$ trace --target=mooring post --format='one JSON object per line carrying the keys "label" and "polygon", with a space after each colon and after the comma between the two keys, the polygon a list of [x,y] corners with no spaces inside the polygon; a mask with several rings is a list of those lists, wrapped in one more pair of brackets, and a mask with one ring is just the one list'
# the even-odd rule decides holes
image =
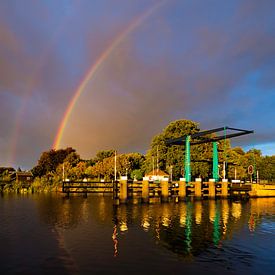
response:
{"label": "mooring post", "polygon": [[227,198],[228,196],[228,179],[224,179],[222,180],[221,193],[221,197],[223,198]]}
{"label": "mooring post", "polygon": [[216,194],[215,179],[210,179],[208,183],[208,198],[211,199],[215,199]]}
{"label": "mooring post", "polygon": [[127,176],[122,176],[120,179],[120,193],[119,198],[121,203],[126,203],[127,201]]}
{"label": "mooring post", "polygon": [[186,179],[184,178],[180,178],[179,185],[179,191],[178,196],[179,194],[179,200],[185,200],[186,196]]}
{"label": "mooring post", "polygon": [[163,202],[167,202],[168,200],[169,193],[168,182],[169,179],[167,178],[163,178],[161,181],[161,199]]}
{"label": "mooring post", "polygon": [[149,177],[143,177],[142,184],[142,202],[147,202],[145,203],[149,202]]}
{"label": "mooring post", "polygon": [[195,198],[199,198],[197,199],[201,198],[202,194],[202,190],[201,185],[202,187],[202,181],[201,183],[202,179],[200,178],[196,178],[195,181],[195,185],[194,183],[195,187]]}

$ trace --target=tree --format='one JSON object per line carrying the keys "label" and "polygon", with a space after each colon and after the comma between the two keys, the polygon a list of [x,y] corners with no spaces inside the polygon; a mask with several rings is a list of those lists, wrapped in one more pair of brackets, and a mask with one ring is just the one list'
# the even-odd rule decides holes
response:
{"label": "tree", "polygon": [[266,157],[262,157],[261,164],[259,165],[258,166],[260,180],[261,179],[267,180],[271,182],[272,180],[274,183],[275,177],[275,156],[264,156]]}
{"label": "tree", "polygon": [[38,159],[38,163],[32,170],[32,172],[35,177],[38,176],[42,177],[41,176],[45,175],[50,172],[55,172],[55,171],[59,164],[63,163],[67,157],[71,154],[76,153],[76,150],[70,147],[69,147],[65,149],[60,149],[58,150],[52,149],[48,151],[42,153],[39,160]]}
{"label": "tree", "polygon": [[[144,160],[144,156],[138,153],[130,153],[128,154],[121,154],[117,155],[117,164],[116,162],[118,176],[129,175],[131,175],[131,172],[136,169],[140,169],[142,165]],[[113,156],[102,159],[103,160],[99,161],[93,166],[88,167],[86,170],[87,175],[91,177],[98,178],[103,178],[106,180],[110,180],[114,179],[114,171],[115,161],[114,156]]]}
{"label": "tree", "polygon": [[97,152],[94,161],[97,162],[104,161],[102,160],[106,158],[113,157],[115,154],[115,150],[113,149],[109,150],[102,150]]}
{"label": "tree", "polygon": [[63,162],[67,162],[71,164],[73,166],[71,167],[75,167],[79,164],[80,160],[80,156],[75,152],[71,152],[71,153],[67,155]]}
{"label": "tree", "polygon": [[85,178],[86,174],[85,175],[86,167],[86,163],[82,161],[78,163],[73,169],[73,175],[74,175],[76,179],[81,179]]}
{"label": "tree", "polygon": [[[181,119],[171,122],[161,133],[152,138],[151,147],[147,152],[145,161],[143,167],[144,171],[148,172],[157,167],[157,166],[162,170],[169,172],[172,170],[174,178],[178,179],[184,175],[184,166],[185,146],[178,146],[174,145],[170,146],[166,145],[166,140],[173,138],[177,138],[188,135],[191,135],[200,131],[198,123],[188,120]],[[209,144],[201,144],[199,145],[191,146],[191,156],[192,160],[191,165],[192,176],[195,177],[199,176],[206,177],[210,177],[211,167],[210,163],[211,159],[212,146]],[[210,162],[201,162],[204,160],[208,160]]]}
{"label": "tree", "polygon": [[131,174],[131,178],[135,180],[142,180],[143,176],[142,170],[140,169],[136,169],[132,171]]}

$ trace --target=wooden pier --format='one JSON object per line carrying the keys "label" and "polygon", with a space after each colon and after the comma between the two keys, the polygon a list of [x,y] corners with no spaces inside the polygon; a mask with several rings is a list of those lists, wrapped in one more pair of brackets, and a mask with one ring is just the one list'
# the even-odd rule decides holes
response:
{"label": "wooden pier", "polygon": [[179,179],[181,181],[169,182],[167,178],[160,181],[151,182],[148,178],[144,177],[142,181],[128,181],[126,177],[122,177],[119,181],[107,182],[81,181],[63,181],[62,192],[68,196],[72,193],[82,193],[85,197],[89,193],[98,193],[103,194],[107,193],[112,194],[114,199],[119,200],[119,202],[124,203],[129,199],[137,198],[142,202],[149,202],[153,199],[158,199],[163,202],[175,199],[177,201],[186,200],[187,198],[200,199],[217,199],[239,198],[260,197],[260,193],[266,197],[269,196],[275,196],[275,185],[269,185],[268,187],[258,184],[230,183],[226,180],[220,182],[216,182],[212,179],[207,182],[203,182],[200,178],[192,182],[186,183],[184,178]]}

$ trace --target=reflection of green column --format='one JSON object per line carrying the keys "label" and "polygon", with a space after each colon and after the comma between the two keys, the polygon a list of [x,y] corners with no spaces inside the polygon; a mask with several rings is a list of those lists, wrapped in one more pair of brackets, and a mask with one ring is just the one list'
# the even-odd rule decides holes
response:
{"label": "reflection of green column", "polygon": [[220,240],[220,210],[216,207],[215,219],[214,221],[213,228],[214,226],[213,231],[213,243],[216,245],[218,245]]}
{"label": "reflection of green column", "polygon": [[218,149],[217,142],[213,142],[213,175],[212,175],[216,182],[219,180],[218,165]]}
{"label": "reflection of green column", "polygon": [[190,182],[191,180],[191,163],[190,158],[191,160],[190,155],[190,136],[188,136],[186,137],[185,152],[185,175],[186,183]]}
{"label": "reflection of green column", "polygon": [[189,202],[187,206],[186,221],[185,235],[186,251],[187,253],[191,253],[190,252],[192,248],[191,244],[192,242],[192,210],[191,205]]}

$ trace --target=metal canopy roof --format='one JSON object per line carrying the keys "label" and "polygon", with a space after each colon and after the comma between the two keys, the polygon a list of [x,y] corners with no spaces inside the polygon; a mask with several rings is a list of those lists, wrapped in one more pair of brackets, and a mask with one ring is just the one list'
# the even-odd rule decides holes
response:
{"label": "metal canopy roof", "polygon": [[[203,131],[190,135],[191,138],[196,140],[190,142],[191,145],[206,143],[213,142],[221,140],[223,140],[248,134],[254,133],[254,131],[250,130],[239,129],[226,126],[222,127]],[[169,139],[166,141],[166,145],[185,145],[185,140],[188,135],[184,135],[186,136],[178,137],[180,138]],[[206,135],[223,131],[227,131],[226,130],[234,131],[234,133],[227,134],[227,133],[224,134],[219,136],[213,137],[203,137]]]}

